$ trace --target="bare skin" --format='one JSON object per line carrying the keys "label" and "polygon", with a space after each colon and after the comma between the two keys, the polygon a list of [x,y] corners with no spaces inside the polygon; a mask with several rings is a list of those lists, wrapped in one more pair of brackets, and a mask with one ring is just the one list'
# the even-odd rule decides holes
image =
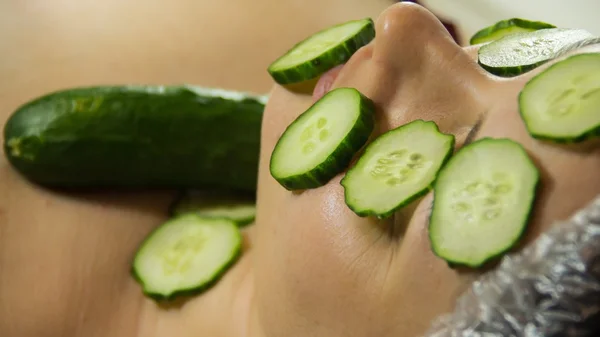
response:
{"label": "bare skin", "polygon": [[[213,336],[217,337],[342,336],[418,336],[426,330],[434,317],[451,309],[456,298],[481,271],[452,270],[431,252],[426,230],[426,219],[432,198],[431,193],[388,222],[356,217],[345,205],[339,175],[324,187],[299,194],[288,193],[269,174],[268,163],[274,144],[287,125],[313,102],[314,98],[275,85],[264,117],[259,181],[257,222],[247,233],[247,247],[244,256],[217,286],[204,295],[163,308],[144,298],[128,273],[130,259],[142,237],[163,220],[164,207],[170,196],[145,195],[68,196],[30,186],[3,164],[0,179],[2,190],[11,192],[2,195],[0,224],[0,330],[8,336]],[[380,133],[418,118],[436,121],[443,131],[455,134],[459,148],[477,121],[483,121],[475,137],[509,137],[524,145],[542,172],[542,188],[525,242],[530,242],[555,221],[563,219],[600,193],[600,181],[596,173],[600,163],[600,151],[597,147],[582,151],[532,140],[517,113],[516,98],[524,83],[543,68],[506,81],[487,75],[475,62],[476,48],[462,49],[454,44],[434,15],[415,5],[399,4],[386,9],[377,19],[377,39],[357,52],[345,66],[330,76],[332,87],[355,87],[377,103]],[[597,46],[578,51],[600,52]]]}

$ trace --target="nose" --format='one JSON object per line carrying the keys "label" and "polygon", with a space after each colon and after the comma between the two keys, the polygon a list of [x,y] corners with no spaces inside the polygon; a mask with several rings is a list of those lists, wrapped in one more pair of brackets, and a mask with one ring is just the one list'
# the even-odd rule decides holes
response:
{"label": "nose", "polygon": [[381,122],[383,130],[397,127],[415,119],[434,120],[443,132],[453,133],[457,138],[457,146],[462,143],[462,135],[475,123],[483,109],[484,89],[488,80],[481,68],[471,56],[457,44],[451,35],[435,15],[423,7],[413,3],[398,3],[385,10],[376,21],[376,38],[362,57],[352,61],[344,72],[360,72],[361,66],[353,63],[366,63],[359,60],[370,59],[370,69],[363,68],[363,72],[369,71],[368,84],[357,83],[359,87],[364,88],[384,111]]}
{"label": "nose", "polygon": [[373,53],[373,59],[377,62],[381,62],[388,65],[401,66],[407,71],[434,57],[438,57],[442,54],[456,54],[460,49],[441,22],[428,10],[421,6],[410,2],[401,2],[386,9],[379,17],[376,22],[376,32],[377,36]]}

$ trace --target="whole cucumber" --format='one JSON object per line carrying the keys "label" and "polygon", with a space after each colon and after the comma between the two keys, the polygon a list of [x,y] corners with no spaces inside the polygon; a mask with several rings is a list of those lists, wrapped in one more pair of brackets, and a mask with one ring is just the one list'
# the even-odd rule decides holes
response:
{"label": "whole cucumber", "polygon": [[28,179],[36,183],[53,187],[80,188],[124,187],[129,188],[197,188],[212,187],[252,191],[256,189],[260,143],[261,123],[266,97],[232,91],[184,86],[103,86],[77,88],[54,92],[20,106],[11,116],[4,127],[4,151],[11,165]]}

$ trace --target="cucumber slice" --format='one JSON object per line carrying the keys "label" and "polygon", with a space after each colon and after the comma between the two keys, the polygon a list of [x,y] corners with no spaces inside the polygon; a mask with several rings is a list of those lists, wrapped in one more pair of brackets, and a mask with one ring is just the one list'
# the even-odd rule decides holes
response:
{"label": "cucumber slice", "polygon": [[349,21],[317,32],[294,46],[282,56],[273,62],[268,68],[268,72],[277,83],[288,84],[300,82],[315,78],[338,65],[345,63],[358,49],[367,44],[375,37],[374,21],[367,17],[366,19]]}
{"label": "cucumber slice", "polygon": [[478,61],[481,66],[489,72],[496,75],[508,77],[520,75],[531,70],[560,55],[569,50],[580,47],[588,41],[592,42],[596,41],[593,35],[587,31],[578,29],[550,28],[524,33],[516,33],[497,40],[481,47],[478,53]]}
{"label": "cucumber slice", "polygon": [[207,289],[217,281],[222,275],[237,259],[241,252],[242,236],[237,226],[232,220],[204,218],[194,214],[187,214],[169,220],[150,234],[143,242],[134,259],[132,271],[135,278],[141,285],[146,295],[157,300],[172,299],[178,296],[198,293]]}
{"label": "cucumber slice", "polygon": [[275,146],[270,163],[270,173],[284,188],[291,190],[315,188],[323,185],[346,168],[354,156],[367,141],[374,127],[374,105],[372,101],[354,88],[337,88],[327,93],[294,121],[285,131]]}
{"label": "cucumber slice", "polygon": [[600,54],[591,53],[589,54],[581,54],[569,57],[552,65],[531,79],[524,87],[519,96],[519,107],[522,118],[531,137],[559,142],[579,142],[594,136],[600,135]]}
{"label": "cucumber slice", "polygon": [[531,21],[519,18],[510,18],[512,19],[503,20],[480,30],[473,35],[470,40],[470,45],[485,43],[497,40],[503,37],[517,33],[528,32],[544,29],[552,28],[556,28],[554,25],[539,21]]}
{"label": "cucumber slice", "polygon": [[511,249],[520,239],[526,227],[536,194],[539,177],[538,170],[521,145],[509,139],[500,139],[484,138],[468,145],[459,150],[442,169],[434,185],[434,199],[429,226],[429,236],[434,253],[452,265],[462,265],[475,268]]}
{"label": "cucumber slice", "polygon": [[250,198],[245,198],[240,196],[226,195],[218,193],[192,190],[188,190],[181,193],[171,207],[170,215],[177,216],[189,213],[194,213],[203,217],[214,218],[225,218],[233,221],[239,226],[245,226],[255,221],[256,209],[255,201]]}
{"label": "cucumber slice", "polygon": [[367,216],[372,215],[382,218],[389,217],[397,210],[426,193],[435,179],[439,170],[451,156],[454,146],[454,136],[441,133],[434,122],[417,120],[387,132],[380,136],[369,145],[354,167],[350,169],[340,183],[344,187],[346,204],[359,216]]}

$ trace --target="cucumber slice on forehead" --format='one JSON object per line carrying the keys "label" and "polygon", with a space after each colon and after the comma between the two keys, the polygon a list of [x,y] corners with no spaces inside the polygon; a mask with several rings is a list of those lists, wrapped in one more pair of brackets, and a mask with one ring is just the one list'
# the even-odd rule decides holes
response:
{"label": "cucumber slice on forehead", "polygon": [[592,34],[584,30],[578,29],[550,28],[524,33],[517,33],[507,36],[483,46],[479,49],[478,56],[478,61],[481,66],[489,72],[496,75],[509,77],[519,75],[529,71],[555,58],[572,49],[581,47],[587,43],[593,43],[597,41]]}
{"label": "cucumber slice on forehead", "polygon": [[234,222],[226,219],[217,219],[203,218],[194,214],[187,214],[171,219],[151,233],[142,244],[135,257],[133,264],[133,273],[136,279],[142,286],[145,294],[156,299],[171,299],[180,295],[197,293],[209,287],[235,262],[241,251],[242,235]]}
{"label": "cucumber slice on forehead", "polygon": [[498,139],[484,138],[462,148],[452,157],[440,172],[438,178],[434,184],[434,199],[429,226],[429,235],[434,253],[453,265],[465,265],[471,267],[478,267],[507,251],[517,244],[526,227],[536,194],[536,190],[539,180],[539,172],[521,145],[509,139]]}
{"label": "cucumber slice on forehead", "polygon": [[311,36],[297,44],[285,54],[272,63],[268,68],[268,72],[277,83],[288,84],[300,82],[312,79],[339,65],[345,63],[358,49],[367,44],[375,37],[374,23],[371,18],[359,20],[354,20],[325,29]]}
{"label": "cucumber slice on forehead", "polygon": [[345,170],[355,154],[367,141],[374,127],[374,106],[372,101],[353,88],[338,88],[329,92],[295,120],[285,131],[277,143],[271,156],[270,167],[271,174],[284,188],[291,190],[315,188],[323,185],[336,175]]}
{"label": "cucumber slice on forehead", "polygon": [[428,191],[438,172],[451,155],[454,147],[454,136],[441,133],[434,122],[417,120],[387,132],[380,136],[369,145],[354,167],[349,170],[341,182],[344,188],[346,204],[357,214],[361,216],[375,215],[381,219],[391,215],[398,209],[423,195]]}
{"label": "cucumber slice on forehead", "polygon": [[524,87],[519,96],[519,109],[528,131],[534,138],[545,139],[560,142],[578,142],[600,134],[600,54],[591,53],[571,56],[552,65],[530,80]]}
{"label": "cucumber slice on forehead", "polygon": [[533,21],[517,18],[512,18],[510,19],[500,21],[475,33],[470,40],[471,45],[479,44],[494,41],[506,36],[511,35],[516,33],[529,32],[543,29],[556,28],[554,25],[539,21]]}

